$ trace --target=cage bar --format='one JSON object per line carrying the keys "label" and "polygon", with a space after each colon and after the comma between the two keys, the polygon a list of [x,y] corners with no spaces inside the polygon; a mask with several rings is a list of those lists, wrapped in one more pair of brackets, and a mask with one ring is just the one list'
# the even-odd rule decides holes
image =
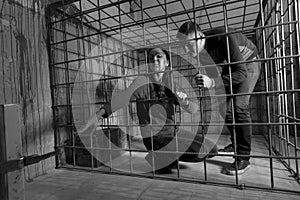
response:
{"label": "cage bar", "polygon": [[[201,183],[207,183],[235,187],[243,185],[248,188],[290,192],[299,194],[299,139],[300,117],[299,100],[300,84],[299,77],[300,71],[299,4],[297,0],[278,0],[274,1],[262,0],[204,0],[200,1],[190,0],[64,0],[48,5],[47,18],[50,75],[54,122],[55,142],[56,148],[62,152],[56,159],[56,167],[154,178]],[[232,156],[216,154],[211,154],[214,158],[204,158],[203,163],[191,164],[180,162],[176,167],[177,175],[161,175],[154,173],[154,169],[148,166],[146,171],[141,170],[146,166],[144,157],[148,152],[143,145],[137,115],[137,106],[133,100],[125,108],[114,113],[108,119],[100,119],[93,131],[83,137],[78,134],[78,130],[88,122],[95,114],[96,110],[111,100],[114,93],[127,89],[136,77],[149,75],[147,64],[147,48],[163,47],[171,53],[170,72],[179,72],[191,84],[191,99],[199,100],[200,110],[200,122],[195,122],[193,117],[187,115],[177,107],[174,111],[175,115],[175,122],[190,130],[196,130],[200,126],[203,134],[211,126],[232,126],[234,130],[234,140],[236,144],[236,126],[251,125],[253,129],[253,150],[250,156],[252,165],[248,175],[237,175],[233,178],[222,174],[222,167],[218,163],[226,165],[233,161]],[[199,90],[193,81],[193,77],[199,70],[204,73],[206,69],[213,68],[215,64],[201,66],[199,57],[193,61],[184,52],[176,34],[180,26],[187,21],[196,21],[203,31],[225,25],[227,41],[230,34],[243,33],[256,44],[260,55],[255,62],[261,63],[261,74],[253,93],[233,94],[231,84],[231,93],[227,95],[210,94],[207,90]],[[237,123],[229,124],[209,121],[210,98],[233,97],[241,95],[251,95],[250,107],[252,123]],[[218,147],[224,145],[230,136],[225,129],[222,133],[214,135]],[[228,63],[218,64],[219,67],[242,63],[248,63],[254,61],[231,62],[228,54]],[[183,78],[177,75],[172,75],[172,83],[176,81],[183,84]],[[288,170],[291,176],[285,177],[284,170]],[[191,170],[181,169],[181,165],[186,165]],[[177,151],[171,152],[177,156],[180,152],[177,145]],[[235,148],[234,159],[238,156]],[[228,27],[236,29],[228,32]],[[222,35],[209,36],[217,37]]]}

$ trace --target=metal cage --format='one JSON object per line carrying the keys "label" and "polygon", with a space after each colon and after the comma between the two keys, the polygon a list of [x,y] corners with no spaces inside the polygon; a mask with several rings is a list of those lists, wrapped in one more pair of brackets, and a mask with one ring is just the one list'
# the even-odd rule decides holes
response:
{"label": "metal cage", "polygon": [[[297,0],[251,0],[183,0],[63,0],[49,5],[47,13],[49,58],[56,148],[60,149],[60,155],[56,159],[57,167],[148,177],[213,184],[299,193],[299,138],[298,134],[300,117],[299,98],[300,87],[299,48],[299,15],[300,5]],[[140,130],[137,121],[135,104],[131,102],[123,109],[115,113],[107,119],[100,120],[95,130],[84,136],[79,136],[77,132],[100,107],[111,100],[113,93],[126,89],[137,75],[147,74],[147,48],[162,46],[171,52],[171,71],[179,71],[192,86],[191,90],[196,91],[196,96],[201,102],[201,116],[200,125],[193,118],[182,113],[180,109],[176,109],[176,120],[191,131],[199,126],[205,131],[210,124],[207,114],[211,110],[208,103],[213,96],[206,91],[198,91],[193,83],[193,76],[201,67],[194,67],[190,60],[184,54],[179,43],[176,39],[176,32],[184,21],[196,21],[204,31],[219,26],[231,27],[244,34],[256,44],[259,52],[262,71],[258,82],[252,95],[250,107],[252,118],[253,135],[252,172],[241,176],[229,177],[221,173],[221,166],[233,161],[232,156],[223,156],[217,155],[212,159],[205,159],[200,163],[186,164],[189,169],[182,169],[178,165],[176,174],[162,176],[151,172],[141,173],[137,170],[140,158],[146,151],[141,142]],[[229,136],[224,129],[217,137],[217,144],[224,145],[228,140]],[[180,83],[184,81],[180,75],[172,78]],[[224,124],[217,122],[213,125],[223,127]],[[193,62],[199,63],[199,59]]]}

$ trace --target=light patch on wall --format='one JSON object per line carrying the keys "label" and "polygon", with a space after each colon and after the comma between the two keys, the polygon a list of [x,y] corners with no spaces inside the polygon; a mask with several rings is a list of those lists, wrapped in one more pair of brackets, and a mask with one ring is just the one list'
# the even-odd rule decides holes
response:
{"label": "light patch on wall", "polygon": [[0,18],[0,24],[4,26],[10,26],[11,23],[6,19]]}
{"label": "light patch on wall", "polygon": [[9,20],[2,17],[0,17],[0,30],[1,32],[4,31],[5,28],[11,28],[14,32],[16,29],[16,22],[14,21],[9,21]]}

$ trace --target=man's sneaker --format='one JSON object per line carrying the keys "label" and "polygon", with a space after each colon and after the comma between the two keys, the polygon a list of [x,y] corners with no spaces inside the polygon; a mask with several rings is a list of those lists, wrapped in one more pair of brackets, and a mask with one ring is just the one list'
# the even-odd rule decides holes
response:
{"label": "man's sneaker", "polygon": [[218,153],[224,154],[228,154],[233,155],[234,153],[234,149],[232,144],[230,144],[228,145],[222,149],[220,149],[219,148]]}
{"label": "man's sneaker", "polygon": [[[233,162],[229,168],[228,167],[226,171],[228,175],[236,175],[236,171],[238,175],[242,174],[247,171],[250,167],[250,162],[247,160],[237,160],[237,161]],[[236,169],[236,162],[237,162],[237,172]]]}
{"label": "man's sneaker", "polygon": [[168,166],[169,167],[172,169],[177,169],[179,165],[179,163],[177,159],[176,161],[175,161]]}
{"label": "man's sneaker", "polygon": [[172,171],[172,169],[177,169],[179,162],[178,164],[178,160],[175,160],[175,161],[168,165],[160,169],[156,170],[155,169],[155,174],[170,174],[174,173]]}
{"label": "man's sneaker", "polygon": [[172,168],[170,167],[165,167],[157,170],[155,170],[155,174],[172,174],[173,172],[172,173]]}

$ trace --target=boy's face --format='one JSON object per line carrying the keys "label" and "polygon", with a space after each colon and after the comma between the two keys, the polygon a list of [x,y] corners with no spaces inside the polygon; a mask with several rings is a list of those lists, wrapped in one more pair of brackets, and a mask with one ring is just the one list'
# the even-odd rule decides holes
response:
{"label": "boy's face", "polygon": [[[197,57],[197,56],[204,48],[204,39],[199,39],[195,40],[196,36],[195,33],[191,33],[187,35],[181,35],[179,38],[179,40],[184,42],[184,48],[185,52],[190,54],[193,57]],[[201,35],[198,31],[197,35],[198,39]]]}
{"label": "boy's face", "polygon": [[149,64],[150,70],[151,72],[155,72],[162,71],[161,73],[155,74],[154,73],[154,77],[156,81],[160,81],[163,75],[163,72],[167,69],[165,68],[169,65],[169,61],[167,59],[166,55],[163,51],[163,50],[159,48],[154,48],[156,49],[152,49],[149,54]]}
{"label": "boy's face", "polygon": [[155,72],[158,71],[165,71],[166,66],[170,65],[165,54],[160,48],[156,48],[152,50],[151,51],[149,54],[149,64],[151,71]]}

